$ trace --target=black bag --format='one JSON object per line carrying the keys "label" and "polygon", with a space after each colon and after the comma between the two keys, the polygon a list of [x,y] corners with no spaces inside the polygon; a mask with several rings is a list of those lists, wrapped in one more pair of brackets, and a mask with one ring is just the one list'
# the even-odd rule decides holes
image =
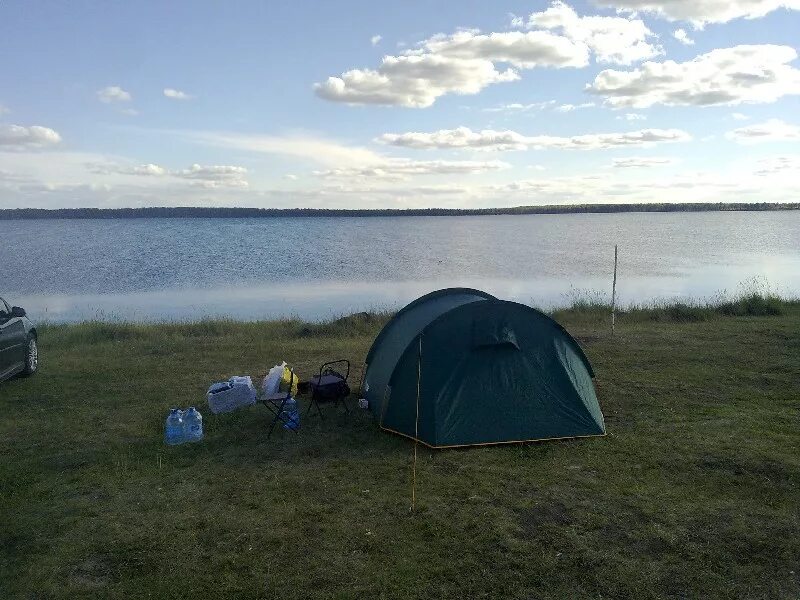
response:
{"label": "black bag", "polygon": [[350,388],[342,375],[335,371],[330,370],[325,372],[325,374],[318,378],[312,378],[310,383],[312,387],[315,398],[319,401],[332,401],[347,397],[351,392]]}
{"label": "black bag", "polygon": [[[340,400],[348,414],[350,412],[345,400],[351,391],[347,383],[350,372],[350,362],[346,359],[339,359],[322,364],[319,371],[319,375],[310,378],[309,383],[311,390],[311,400],[308,411],[310,412],[315,403],[321,417],[320,403],[327,402],[334,402],[338,406]],[[332,367],[339,364],[347,367],[344,375]]]}

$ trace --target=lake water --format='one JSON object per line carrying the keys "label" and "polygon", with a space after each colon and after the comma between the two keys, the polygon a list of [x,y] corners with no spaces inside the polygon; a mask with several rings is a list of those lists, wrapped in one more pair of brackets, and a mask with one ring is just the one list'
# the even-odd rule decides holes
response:
{"label": "lake water", "polygon": [[800,295],[800,211],[772,212],[644,213],[503,216],[226,219],[44,220],[0,221],[0,296],[26,308],[34,320],[73,321],[92,318],[141,320],[192,319],[213,316],[259,319],[283,316],[322,319],[362,310],[399,307],[425,292],[448,286],[474,286],[501,297],[548,308],[565,304],[577,293],[593,293],[610,298],[614,243],[619,245],[618,294],[623,304],[670,298],[707,297],[724,290],[734,294],[741,282],[757,277],[767,280],[773,290],[786,295]]}

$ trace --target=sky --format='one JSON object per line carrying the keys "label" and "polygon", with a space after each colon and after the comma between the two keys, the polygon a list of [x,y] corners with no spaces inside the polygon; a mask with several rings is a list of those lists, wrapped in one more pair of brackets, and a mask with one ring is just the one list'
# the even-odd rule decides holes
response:
{"label": "sky", "polygon": [[652,202],[772,202],[800,200],[800,0],[594,0],[590,2],[436,1],[375,2],[366,0],[270,2],[189,0],[128,2],[3,0],[0,4],[0,208],[213,206],[350,208],[485,207],[552,204]]}

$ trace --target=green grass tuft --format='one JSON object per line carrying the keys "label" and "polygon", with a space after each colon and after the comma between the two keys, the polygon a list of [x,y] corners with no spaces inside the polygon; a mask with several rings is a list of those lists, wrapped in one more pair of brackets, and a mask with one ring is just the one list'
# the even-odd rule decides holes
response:
{"label": "green grass tuft", "polygon": [[764,296],[757,293],[753,293],[732,301],[725,302],[716,307],[716,311],[725,316],[775,316],[783,314],[783,306],[785,303],[781,298],[774,296]]}
{"label": "green grass tuft", "polygon": [[[688,323],[707,321],[721,317],[762,316],[778,316],[784,313],[787,307],[798,306],[800,299],[784,298],[771,291],[766,281],[760,278],[753,278],[740,284],[738,292],[732,296],[723,291],[708,299],[670,300],[653,301],[645,304],[639,304],[618,306],[616,311],[618,323],[632,323],[646,321]],[[585,290],[572,290],[566,297],[567,302],[566,307],[555,309],[552,314],[556,318],[566,318],[589,323],[599,323],[610,320],[611,304],[600,292]]]}

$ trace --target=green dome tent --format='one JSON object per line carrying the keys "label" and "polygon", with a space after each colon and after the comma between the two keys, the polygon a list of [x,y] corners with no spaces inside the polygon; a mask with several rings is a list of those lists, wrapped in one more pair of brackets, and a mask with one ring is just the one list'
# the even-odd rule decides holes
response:
{"label": "green dome tent", "polygon": [[605,434],[603,417],[595,393],[591,365],[578,344],[561,325],[542,312],[521,304],[499,300],[488,294],[467,288],[454,288],[434,292],[416,300],[401,310],[380,332],[368,354],[363,391],[382,428],[417,440],[432,447],[445,447],[518,442]]}

